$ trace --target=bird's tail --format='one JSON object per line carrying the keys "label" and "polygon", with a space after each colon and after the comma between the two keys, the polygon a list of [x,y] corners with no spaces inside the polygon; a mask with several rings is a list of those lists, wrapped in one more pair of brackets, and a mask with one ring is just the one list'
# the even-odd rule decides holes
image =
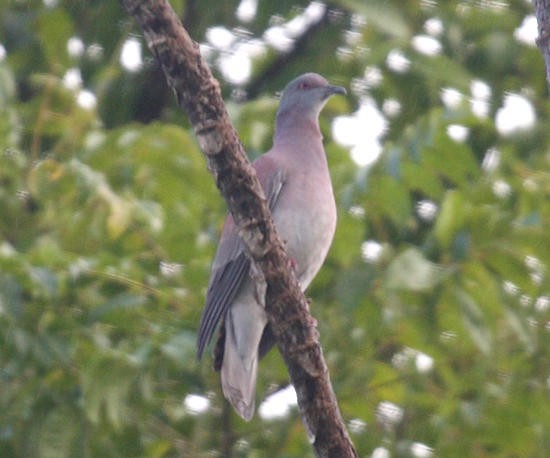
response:
{"label": "bird's tail", "polygon": [[248,422],[254,414],[259,345],[267,320],[264,309],[256,303],[234,303],[227,314],[225,322],[225,343],[221,373],[221,379],[224,396],[228,399],[240,416]]}

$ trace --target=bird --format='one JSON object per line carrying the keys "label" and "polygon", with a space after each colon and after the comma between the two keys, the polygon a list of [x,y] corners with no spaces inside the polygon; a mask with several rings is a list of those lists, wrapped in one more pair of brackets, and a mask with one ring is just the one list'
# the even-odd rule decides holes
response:
{"label": "bird", "polygon": [[[277,112],[272,148],[252,163],[261,184],[278,233],[283,242],[302,291],[306,289],[321,267],[327,255],[335,232],[337,217],[335,200],[318,117],[327,100],[334,94],[347,94],[343,87],[332,85],[320,74],[306,73],[292,80],[284,89]],[[224,396],[244,420],[249,421],[254,415],[258,362],[271,348],[275,342],[265,311],[266,285],[260,270],[250,258],[232,217],[229,213],[223,227],[212,267],[197,339],[197,356],[199,361],[219,325],[220,330],[215,352],[214,368],[221,370],[221,383]]]}

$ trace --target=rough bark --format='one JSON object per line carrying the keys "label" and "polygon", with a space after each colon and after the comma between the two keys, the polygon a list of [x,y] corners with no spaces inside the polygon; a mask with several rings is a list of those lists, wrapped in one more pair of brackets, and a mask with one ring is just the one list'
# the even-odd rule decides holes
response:
{"label": "rough bark", "polygon": [[550,0],[533,0],[537,19],[539,35],[537,39],[537,44],[543,55],[545,63],[547,83],[550,91]]}
{"label": "rough bark", "polygon": [[150,49],[162,66],[168,83],[173,89],[180,106],[187,112],[200,146],[207,159],[209,169],[227,203],[250,254],[264,273],[267,284],[267,312],[269,321],[297,392],[299,406],[309,438],[318,457],[357,457],[340,413],[318,339],[318,333],[308,309],[308,304],[291,269],[287,268],[289,261],[274,226],[261,186],[227,115],[218,84],[200,55],[199,47],[189,36],[176,15],[166,0],[123,0],[124,6],[140,25]]}

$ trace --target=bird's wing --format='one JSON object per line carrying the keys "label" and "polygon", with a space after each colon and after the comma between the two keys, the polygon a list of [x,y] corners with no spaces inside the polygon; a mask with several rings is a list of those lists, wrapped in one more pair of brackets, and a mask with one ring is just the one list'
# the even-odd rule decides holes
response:
{"label": "bird's wing", "polygon": [[[250,260],[246,254],[246,250],[231,215],[229,213],[223,228],[213,265],[206,297],[206,302],[200,322],[197,345],[197,353],[199,360],[210,341],[220,320],[224,317],[243,281],[249,275]],[[253,164],[263,188],[270,210],[274,209],[285,181],[285,173],[268,154],[257,159]]]}

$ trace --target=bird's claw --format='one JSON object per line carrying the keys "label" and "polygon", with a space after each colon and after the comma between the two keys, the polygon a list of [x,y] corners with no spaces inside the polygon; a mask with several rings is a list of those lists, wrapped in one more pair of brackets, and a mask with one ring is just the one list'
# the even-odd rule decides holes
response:
{"label": "bird's claw", "polygon": [[291,257],[289,257],[289,268],[295,272],[298,266],[298,264],[295,258]]}

